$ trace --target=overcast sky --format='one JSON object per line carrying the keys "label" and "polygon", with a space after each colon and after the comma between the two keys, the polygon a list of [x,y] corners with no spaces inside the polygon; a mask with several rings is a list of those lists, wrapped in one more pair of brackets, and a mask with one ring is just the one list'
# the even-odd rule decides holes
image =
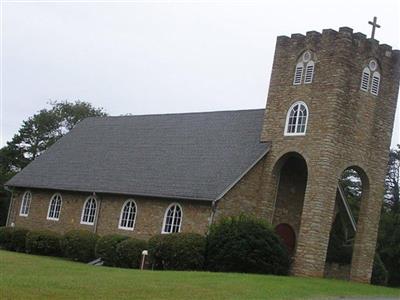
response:
{"label": "overcast sky", "polygon": [[[265,107],[276,36],[332,28],[336,30],[343,25],[370,35],[371,29],[367,22],[376,15],[382,28],[377,30],[376,37],[379,41],[400,50],[400,1],[348,1],[292,1],[280,0],[276,1],[208,1],[200,3],[193,1],[143,1],[98,3],[88,1],[82,3],[38,3],[34,1],[21,3],[11,1],[3,2],[2,11],[2,84],[1,145],[12,138],[24,120],[40,109],[46,107],[48,100],[83,100],[102,107],[111,115],[227,110],[258,108]],[[398,105],[396,124],[391,145],[400,143],[400,105]]]}

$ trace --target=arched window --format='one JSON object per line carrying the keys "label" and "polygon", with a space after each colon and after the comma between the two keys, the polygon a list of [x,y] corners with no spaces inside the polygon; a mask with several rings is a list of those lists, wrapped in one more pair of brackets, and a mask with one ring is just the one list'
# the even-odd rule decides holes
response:
{"label": "arched window", "polygon": [[304,78],[304,84],[308,84],[312,83],[314,74],[314,70],[315,64],[313,58],[314,55],[309,51],[308,50],[303,53],[303,54],[298,61],[295,69],[295,73],[293,83],[293,85],[299,85],[303,83],[303,76]]}
{"label": "arched window", "polygon": [[21,203],[20,212],[20,216],[24,216],[24,217],[28,216],[31,202],[32,196],[31,192],[27,191],[23,194],[23,195]]}
{"label": "arched window", "polygon": [[48,210],[47,219],[51,220],[55,220],[58,221],[59,219],[62,202],[62,198],[60,194],[59,195],[58,193],[53,195],[49,203],[49,207]]}
{"label": "arched window", "polygon": [[308,118],[308,109],[305,103],[301,101],[298,101],[291,106],[287,114],[286,120],[285,131],[285,135],[305,135],[306,131],[307,124]]}
{"label": "arched window", "polygon": [[175,233],[180,232],[180,230],[182,219],[182,209],[179,204],[174,203],[176,204],[171,204],[167,209],[165,213],[162,231],[162,233]]}
{"label": "arched window", "polygon": [[293,84],[296,85],[297,85],[301,84],[303,75],[303,71],[304,65],[303,67],[303,62],[301,62],[296,65],[294,80]]}
{"label": "arched window", "polygon": [[313,61],[309,61],[306,66],[305,78],[304,82],[305,84],[309,84],[312,83],[314,72],[314,63]]}
{"label": "arched window", "polygon": [[137,208],[135,203],[134,200],[127,200],[123,205],[121,210],[119,224],[119,229],[132,230],[134,229]]}
{"label": "arched window", "polygon": [[[377,61],[373,59],[368,64],[363,70],[361,79],[360,90],[367,92],[369,92],[375,96],[378,96],[379,92],[380,82],[381,76],[378,70],[378,65]],[[371,77],[371,73],[372,75],[372,80]]]}
{"label": "arched window", "polygon": [[372,80],[371,89],[371,93],[376,96],[377,96],[379,92],[380,80],[380,73],[376,71],[373,73]]}
{"label": "arched window", "polygon": [[361,84],[360,89],[367,92],[369,88],[370,75],[370,71],[368,67],[365,67],[362,73]]}
{"label": "arched window", "polygon": [[92,225],[93,225],[95,220],[96,214],[97,203],[95,197],[91,196],[84,202],[81,219],[81,224]]}

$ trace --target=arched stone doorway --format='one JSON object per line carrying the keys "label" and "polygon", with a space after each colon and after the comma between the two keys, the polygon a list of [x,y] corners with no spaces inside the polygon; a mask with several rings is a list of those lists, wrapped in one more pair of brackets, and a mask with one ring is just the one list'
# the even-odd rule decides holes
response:
{"label": "arched stone doorway", "polygon": [[293,255],[294,253],[295,248],[296,244],[296,237],[294,229],[288,224],[284,223],[280,223],[275,227],[275,231],[282,240],[288,251],[290,255]]}
{"label": "arched stone doorway", "polygon": [[[357,232],[362,226],[363,221],[359,222],[360,215],[367,205],[369,190],[369,180],[364,170],[357,166],[351,166],[343,171],[339,179],[335,202],[335,206],[332,225],[329,237],[329,241],[326,258],[326,263],[324,276],[339,279],[350,279],[351,275],[351,265],[354,258],[355,250],[355,243]],[[358,258],[356,254],[355,261]]]}
{"label": "arched stone doorway", "polygon": [[298,236],[300,227],[305,193],[307,184],[308,173],[306,161],[299,153],[291,152],[284,155],[279,159],[274,168],[274,171],[278,179],[278,183],[273,214],[272,223],[275,227],[278,234],[280,235],[287,246],[290,253],[294,255],[296,251],[296,237]]}

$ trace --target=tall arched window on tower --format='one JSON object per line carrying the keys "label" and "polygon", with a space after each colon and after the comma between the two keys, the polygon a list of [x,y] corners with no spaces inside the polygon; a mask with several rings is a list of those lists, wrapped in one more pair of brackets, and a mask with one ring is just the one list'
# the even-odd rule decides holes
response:
{"label": "tall arched window on tower", "polygon": [[28,216],[31,202],[32,196],[31,192],[27,191],[23,194],[23,195],[21,203],[20,212],[20,214],[18,215],[26,217]]}
{"label": "tall arched window on tower", "polygon": [[313,54],[308,50],[303,53],[303,54],[298,61],[296,65],[294,78],[293,83],[293,85],[309,84],[312,83],[314,74],[314,70],[315,64],[313,58]]}
{"label": "tall arched window on tower", "polygon": [[380,80],[380,73],[376,71],[375,71],[372,76],[371,93],[376,96],[377,96],[379,92]]}
{"label": "tall arched window on tower", "polygon": [[304,82],[305,84],[309,84],[312,83],[314,72],[314,63],[313,61],[309,61],[306,66],[306,69]]}
{"label": "tall arched window on tower", "polygon": [[89,196],[91,197],[88,197],[83,206],[83,208],[81,218],[81,224],[92,225],[94,225],[94,220],[95,222],[97,204],[96,200],[94,196]]}
{"label": "tall arched window on tower", "polygon": [[368,92],[375,96],[378,96],[379,92],[380,82],[381,76],[378,69],[378,64],[376,60],[370,60],[367,66],[365,66],[362,72],[361,82],[360,86],[360,90],[365,91],[363,92]]}
{"label": "tall arched window on tower", "polygon": [[302,81],[304,65],[303,66],[303,62],[301,62],[296,65],[294,80],[293,84],[296,85],[300,85]]}
{"label": "tall arched window on tower", "polygon": [[368,67],[365,67],[362,73],[361,84],[360,89],[367,92],[369,88],[370,75],[370,71]]}
{"label": "tall arched window on tower", "polygon": [[119,225],[119,229],[130,230],[134,230],[135,221],[137,209],[135,201],[131,199],[126,201],[122,207],[120,216]]}
{"label": "tall arched window on tower", "polygon": [[304,102],[300,101],[297,101],[292,105],[288,111],[286,119],[285,131],[284,135],[305,135],[307,126],[308,118],[308,110],[307,106]]}
{"label": "tall arched window on tower", "polygon": [[165,213],[163,224],[162,233],[175,233],[180,232],[180,230],[182,219],[182,209],[180,205],[176,203],[170,205],[167,209]]}
{"label": "tall arched window on tower", "polygon": [[47,217],[48,220],[53,220],[58,221],[59,219],[62,202],[62,200],[61,195],[57,193],[53,195],[49,203],[49,205]]}

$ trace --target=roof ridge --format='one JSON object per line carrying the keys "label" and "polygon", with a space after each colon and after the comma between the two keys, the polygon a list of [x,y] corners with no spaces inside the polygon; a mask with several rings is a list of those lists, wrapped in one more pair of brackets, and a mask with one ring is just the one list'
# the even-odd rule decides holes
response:
{"label": "roof ridge", "polygon": [[86,118],[86,119],[93,118],[123,118],[136,117],[157,116],[164,116],[185,115],[195,115],[204,114],[225,113],[245,112],[260,111],[265,110],[265,108],[254,108],[252,109],[246,109],[230,110],[210,111],[189,112],[175,113],[168,113],[148,114],[140,114],[134,115],[126,114],[128,115],[106,116],[95,116]]}

